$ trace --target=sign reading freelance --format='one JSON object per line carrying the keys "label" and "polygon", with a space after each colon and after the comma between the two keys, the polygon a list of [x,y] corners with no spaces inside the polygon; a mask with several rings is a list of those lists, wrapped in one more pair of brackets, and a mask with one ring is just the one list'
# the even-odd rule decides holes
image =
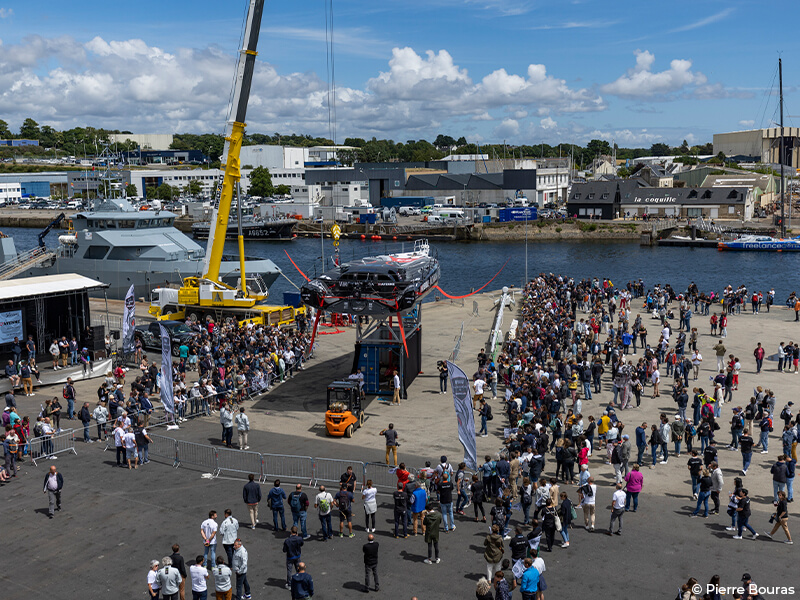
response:
{"label": "sign reading freelance", "polygon": [[11,343],[16,336],[21,340],[24,338],[23,333],[22,310],[4,312],[0,313],[0,344]]}

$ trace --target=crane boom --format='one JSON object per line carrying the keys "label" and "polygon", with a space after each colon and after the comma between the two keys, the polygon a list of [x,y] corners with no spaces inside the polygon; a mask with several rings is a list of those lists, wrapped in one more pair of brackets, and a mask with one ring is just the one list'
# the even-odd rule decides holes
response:
{"label": "crane boom", "polygon": [[[264,4],[264,0],[249,0],[249,5],[242,46],[239,53],[231,107],[230,120],[226,123],[224,148],[222,158],[222,180],[219,186],[212,216],[205,259],[204,278],[219,283],[219,275],[231,206],[235,188],[241,177],[240,166],[240,151],[244,134],[246,113],[257,52],[256,53]],[[246,290],[245,283],[243,243],[240,235],[239,241],[240,265],[242,288]]]}

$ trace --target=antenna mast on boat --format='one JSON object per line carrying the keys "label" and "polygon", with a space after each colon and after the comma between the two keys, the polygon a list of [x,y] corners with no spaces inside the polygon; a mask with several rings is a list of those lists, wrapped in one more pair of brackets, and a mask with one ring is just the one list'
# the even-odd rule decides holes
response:
{"label": "antenna mast on boat", "polygon": [[781,209],[781,238],[785,238],[786,231],[784,205],[785,205],[784,194],[784,175],[783,160],[784,146],[783,129],[784,125],[783,114],[783,102],[782,79],[782,59],[779,57],[779,92],[780,114],[780,134],[779,151],[780,173],[780,187]]}

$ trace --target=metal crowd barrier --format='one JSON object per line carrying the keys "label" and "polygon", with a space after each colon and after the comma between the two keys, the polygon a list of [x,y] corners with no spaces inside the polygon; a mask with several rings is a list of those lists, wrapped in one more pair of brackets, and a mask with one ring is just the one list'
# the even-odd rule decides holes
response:
{"label": "metal crowd barrier", "polygon": [[372,480],[374,486],[392,490],[396,489],[397,483],[397,477],[395,473],[396,467],[390,466],[384,463],[373,462],[364,464],[364,483],[368,480]]}
{"label": "metal crowd barrier", "polygon": [[208,468],[212,469],[212,473],[215,477],[219,474],[217,454],[217,449],[213,447],[181,440],[175,440],[176,452],[176,461],[178,466],[185,464]]}
{"label": "metal crowd barrier", "polygon": [[364,482],[365,466],[363,462],[337,459],[319,458],[314,458],[313,465],[313,479],[315,483],[330,483],[339,484],[341,475],[346,472],[347,466],[352,466],[356,473],[360,472],[362,479],[358,484],[363,487]]}
{"label": "metal crowd barrier", "polygon": [[33,464],[37,466],[37,460],[46,460],[51,456],[66,452],[71,452],[76,455],[75,444],[75,429],[63,430],[62,433],[48,437],[41,437],[30,439],[30,454]]}
{"label": "metal crowd barrier", "polygon": [[307,481],[309,486],[314,480],[314,458],[307,456],[284,455],[272,454],[262,454],[262,467],[261,478],[264,483],[269,479],[283,477],[296,480]]}
{"label": "metal crowd barrier", "polygon": [[223,471],[235,472],[236,473],[263,475],[263,459],[260,453],[223,448],[216,448],[216,473],[218,474]]}
{"label": "metal crowd barrier", "polygon": [[[339,484],[341,476],[350,465],[358,478],[357,491],[362,489],[368,479],[372,480],[374,486],[382,491],[391,493],[396,488],[397,480],[394,467],[390,467],[382,463],[371,463],[306,456],[271,454],[243,451],[194,443],[158,435],[150,434],[149,456],[171,461],[174,467],[188,465],[208,469],[215,478],[223,472],[246,475],[253,474],[263,483],[275,478],[282,478],[315,486],[320,483],[329,484]],[[414,468],[408,471],[418,477],[418,473]]]}
{"label": "metal crowd barrier", "polygon": [[173,467],[179,466],[177,443],[175,439],[153,434],[149,434],[150,439],[153,440],[149,443],[148,450],[149,456],[161,458],[173,461]]}

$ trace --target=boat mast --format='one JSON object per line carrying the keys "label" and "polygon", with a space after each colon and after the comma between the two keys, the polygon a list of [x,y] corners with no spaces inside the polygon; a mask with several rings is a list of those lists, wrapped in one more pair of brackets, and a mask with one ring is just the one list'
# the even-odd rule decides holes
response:
{"label": "boat mast", "polygon": [[784,146],[783,129],[784,125],[783,112],[782,68],[782,59],[779,57],[779,92],[780,114],[780,134],[779,151],[780,173],[780,187],[781,209],[781,237],[784,238],[786,233],[784,205],[785,205],[784,196],[784,171],[783,162]]}

